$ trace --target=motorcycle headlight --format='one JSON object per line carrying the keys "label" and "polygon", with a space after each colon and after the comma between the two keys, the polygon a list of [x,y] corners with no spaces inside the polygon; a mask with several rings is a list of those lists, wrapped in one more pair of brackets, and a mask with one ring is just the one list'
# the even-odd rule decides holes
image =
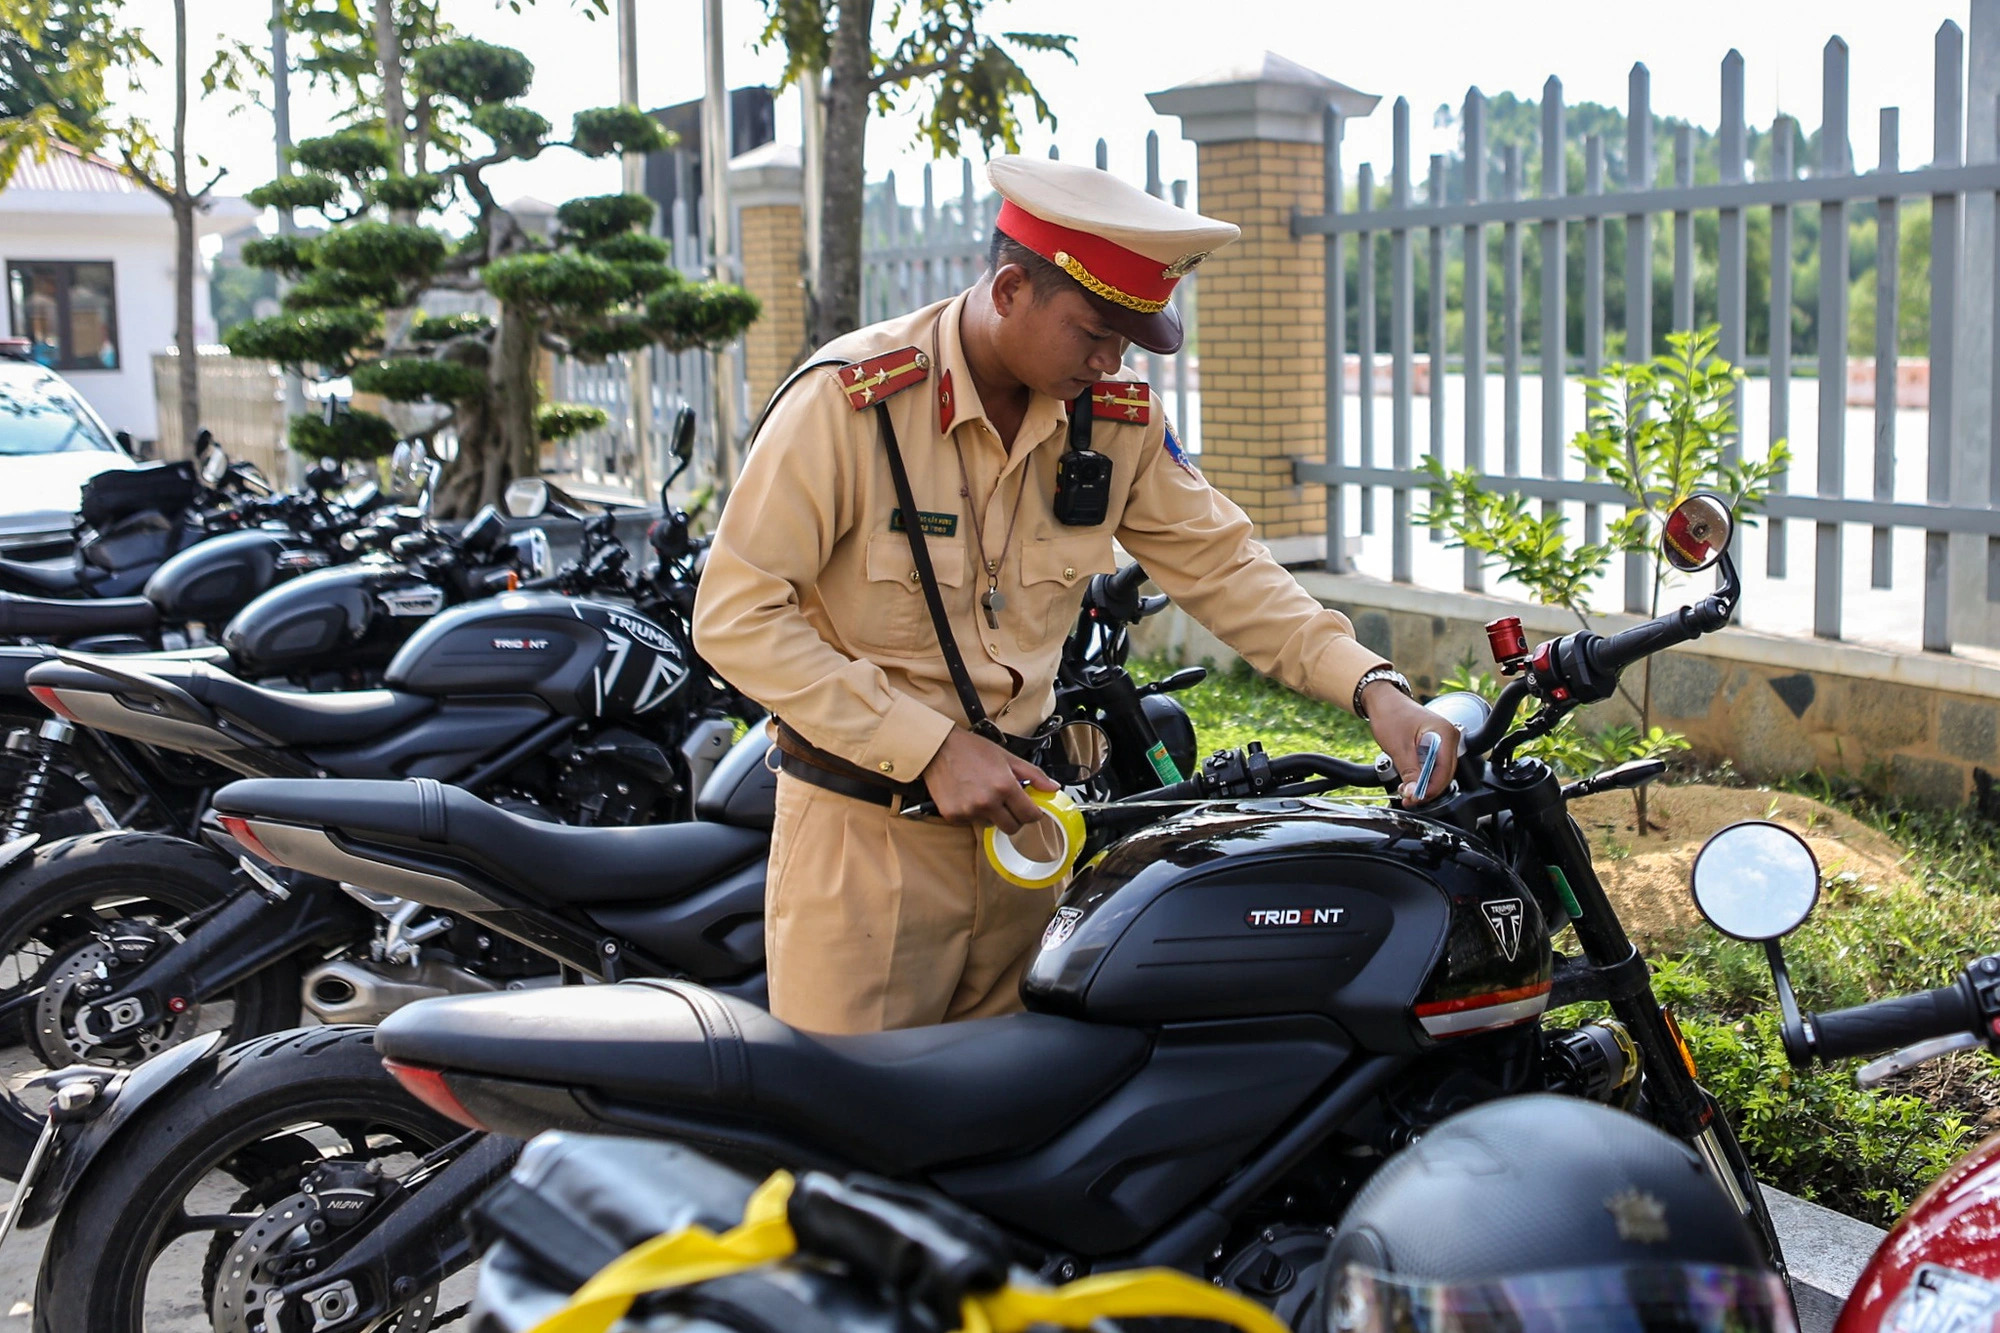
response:
{"label": "motorcycle headlight", "polygon": [[528,577],[537,579],[547,577],[554,572],[554,564],[550,544],[545,529],[534,527],[515,534],[511,540],[519,564]]}

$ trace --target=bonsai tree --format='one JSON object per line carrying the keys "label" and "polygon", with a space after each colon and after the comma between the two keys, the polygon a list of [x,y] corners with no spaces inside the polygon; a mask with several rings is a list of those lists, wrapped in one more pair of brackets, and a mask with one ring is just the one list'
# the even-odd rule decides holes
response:
{"label": "bonsai tree", "polygon": [[[519,102],[530,86],[534,66],[521,52],[466,38],[420,47],[408,58],[414,101],[424,109],[415,136],[364,124],[295,145],[296,171],[248,193],[254,205],[317,211],[330,226],[321,237],[275,236],[245,246],[244,261],[291,279],[282,314],[237,325],[223,336],[232,353],[276,361],[317,377],[351,376],[355,391],[442,410],[421,435],[456,437],[436,498],[440,514],[461,514],[498,498],[509,480],[537,472],[539,441],[603,424],[602,412],[540,402],[534,367],[542,348],[591,360],[659,345],[675,350],[717,346],[738,337],[759,313],[755,299],[738,287],[688,280],[668,263],[669,246],[646,232],[654,207],[644,196],[618,194],[574,199],[558,207],[556,234],[537,237],[496,201],[484,173],[560,146],[594,157],[670,147],[671,136],[633,106],[578,111],[568,140],[553,139],[551,122]],[[308,455],[366,459],[389,451],[398,428],[378,413],[354,411],[333,417],[297,416],[288,426],[291,448]],[[419,307],[425,291],[485,291],[498,315],[428,316]],[[453,237],[437,225],[454,205],[470,214],[470,228]]]}

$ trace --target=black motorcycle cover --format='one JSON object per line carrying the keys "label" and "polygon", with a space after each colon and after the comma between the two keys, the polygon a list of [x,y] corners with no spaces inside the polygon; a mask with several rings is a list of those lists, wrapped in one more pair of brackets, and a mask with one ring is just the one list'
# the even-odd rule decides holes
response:
{"label": "black motorcycle cover", "polygon": [[[560,1308],[592,1275],[628,1250],[656,1236],[698,1225],[720,1234],[739,1223],[757,1182],[680,1146],[627,1139],[550,1133],[531,1141],[510,1176],[475,1207],[469,1225],[487,1250],[479,1275],[471,1333],[524,1333]],[[814,1254],[640,1300],[611,1333],[918,1333],[938,1326],[909,1301],[888,1299],[879,1280],[857,1278],[846,1263],[856,1246],[879,1249],[880,1239],[847,1229],[848,1244],[814,1244],[794,1202],[794,1223],[803,1250]],[[922,1216],[912,1216],[916,1231],[929,1231]]]}
{"label": "black motorcycle cover", "polygon": [[83,484],[78,512],[86,523],[101,530],[119,519],[146,509],[176,516],[192,504],[197,490],[193,463],[184,460],[102,472]]}

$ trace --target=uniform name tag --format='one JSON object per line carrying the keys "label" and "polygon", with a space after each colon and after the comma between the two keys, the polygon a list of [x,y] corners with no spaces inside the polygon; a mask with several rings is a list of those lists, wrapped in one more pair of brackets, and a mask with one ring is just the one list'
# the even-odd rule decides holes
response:
{"label": "uniform name tag", "polygon": [[[957,514],[919,511],[919,526],[923,535],[948,538],[956,535],[958,520]],[[902,509],[891,510],[890,529],[893,533],[907,531]]]}

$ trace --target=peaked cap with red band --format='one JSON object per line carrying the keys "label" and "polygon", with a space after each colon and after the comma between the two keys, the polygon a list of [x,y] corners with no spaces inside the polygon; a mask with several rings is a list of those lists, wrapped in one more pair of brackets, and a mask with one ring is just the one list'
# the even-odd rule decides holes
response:
{"label": "peaked cap with red band", "polygon": [[1056,265],[1100,301],[1099,308],[1118,331],[1145,350],[1165,354],[1177,351],[1183,339],[1181,320],[1169,302],[1177,282],[1211,253],[1239,238],[1237,226],[1177,207],[1100,170],[1071,163],[1009,155],[988,162],[988,178],[1004,201],[996,222],[998,230]]}

